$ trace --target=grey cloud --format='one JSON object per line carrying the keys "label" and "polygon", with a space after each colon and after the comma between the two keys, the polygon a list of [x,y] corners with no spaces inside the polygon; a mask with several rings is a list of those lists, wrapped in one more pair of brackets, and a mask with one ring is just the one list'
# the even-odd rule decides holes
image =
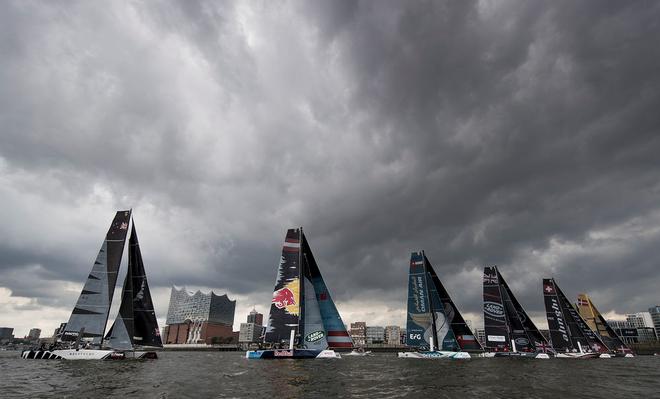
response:
{"label": "grey cloud", "polygon": [[[303,225],[335,299],[356,310],[366,298],[403,306],[409,251],[424,248],[464,311],[480,313],[480,283],[475,276],[484,264],[498,264],[530,312],[541,311],[540,278],[552,272],[567,292],[598,291],[600,310],[636,311],[657,301],[652,258],[657,260],[652,223],[637,223],[645,238],[620,227],[657,213],[660,85],[658,36],[660,8],[655,2],[318,2],[268,4],[199,2],[113,3],[109,14],[83,3],[56,4],[12,3],[1,11],[0,67],[1,173],[30,175],[35,184],[12,183],[15,190],[61,208],[73,200],[87,210],[100,186],[109,196],[105,203],[147,209],[150,224],[140,236],[156,267],[152,285],[218,285],[240,295],[262,296],[271,289],[285,228]],[[3,250],[1,274],[14,265],[36,264],[70,282],[86,266],[79,254],[97,251],[96,243],[90,248],[72,247],[69,252],[52,256],[9,246]],[[154,237],[166,226],[179,258],[168,257],[167,244]],[[595,231],[620,231],[620,241],[593,242]],[[55,198],[40,188],[40,176],[49,176],[47,185],[65,191]],[[558,252],[557,242],[581,249],[569,254]],[[6,285],[32,296],[13,280]],[[68,262],[81,266],[57,272]]]}

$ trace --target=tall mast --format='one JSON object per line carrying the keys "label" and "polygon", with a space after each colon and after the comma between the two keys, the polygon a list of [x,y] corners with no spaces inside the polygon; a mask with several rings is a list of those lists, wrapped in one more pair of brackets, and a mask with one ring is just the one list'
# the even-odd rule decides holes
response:
{"label": "tall mast", "polygon": [[496,265],[495,270],[497,274],[498,288],[500,295],[506,326],[506,330],[507,336],[505,341],[507,346],[511,347],[511,339],[512,335],[511,322],[509,319],[506,309],[506,305],[504,302],[504,297],[502,294],[502,288],[503,284],[502,281],[502,277]]}
{"label": "tall mast", "polygon": [[299,232],[299,258],[298,262],[299,268],[298,272],[299,276],[299,294],[298,298],[299,304],[299,314],[298,320],[297,335],[300,337],[302,333],[301,330],[301,322],[304,323],[304,304],[303,300],[304,296],[304,276],[302,259],[303,257],[303,229],[300,225]]}
{"label": "tall mast", "polygon": [[429,303],[429,308],[431,315],[432,327],[431,325],[432,335],[431,339],[436,343],[436,346],[441,349],[441,345],[439,345],[436,328],[436,318],[435,313],[433,309],[433,299],[431,298],[429,285],[434,283],[431,281],[429,281],[429,273],[427,265],[427,261],[424,250],[421,250],[424,272],[424,278],[426,282],[426,295],[428,299]]}

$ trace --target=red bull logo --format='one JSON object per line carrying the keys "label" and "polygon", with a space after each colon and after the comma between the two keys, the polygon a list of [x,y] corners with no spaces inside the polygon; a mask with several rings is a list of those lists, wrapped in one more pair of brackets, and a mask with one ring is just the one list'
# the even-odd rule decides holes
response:
{"label": "red bull logo", "polygon": [[278,309],[282,309],[288,306],[296,304],[295,297],[292,291],[289,288],[285,287],[281,289],[274,292],[272,302]]}

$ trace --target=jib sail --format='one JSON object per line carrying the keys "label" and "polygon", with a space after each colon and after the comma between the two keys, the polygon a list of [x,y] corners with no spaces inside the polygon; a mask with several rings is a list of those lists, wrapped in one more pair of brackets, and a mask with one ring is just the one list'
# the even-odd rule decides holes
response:
{"label": "jib sail", "polygon": [[116,349],[130,350],[137,346],[162,347],[162,342],[145,271],[134,221],[133,222],[129,242],[128,269],[123,288],[119,313],[108,334],[108,345]]}

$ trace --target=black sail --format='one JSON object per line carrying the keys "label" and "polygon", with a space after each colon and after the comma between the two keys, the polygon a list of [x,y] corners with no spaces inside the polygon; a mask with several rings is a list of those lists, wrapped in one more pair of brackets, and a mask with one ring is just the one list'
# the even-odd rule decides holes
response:
{"label": "black sail", "polygon": [[129,245],[128,269],[124,285],[119,313],[109,334],[108,343],[111,347],[118,349],[131,349],[137,346],[148,347],[162,347],[162,342],[148,283],[135,226],[135,222],[133,221]]}
{"label": "black sail", "polygon": [[531,352],[544,352],[551,351],[549,343],[546,339],[540,332],[513,293],[506,282],[498,271],[499,280],[508,302],[512,306],[513,312],[510,318],[510,329],[512,337],[516,343],[516,349],[520,351]]}
{"label": "black sail", "polygon": [[131,236],[129,243],[129,263],[133,264],[131,269],[132,273],[133,302],[134,332],[134,345],[154,347],[162,347],[162,342],[148,283],[137,235],[135,227],[135,222],[133,219],[133,226]]}
{"label": "black sail", "polygon": [[[445,315],[450,324],[450,327],[461,350],[466,351],[483,351],[482,347],[477,340],[470,328],[467,324],[434,270],[428,259],[424,255],[424,259],[427,264],[427,271],[442,303]],[[442,345],[439,340],[437,345]]]}
{"label": "black sail", "polygon": [[[591,330],[553,279],[543,279],[543,287],[546,310],[553,346],[558,351],[578,351],[581,346],[584,351],[607,352],[608,350],[605,345],[595,333]],[[557,312],[558,307],[562,313]],[[553,328],[556,330],[553,336]],[[555,346],[555,338],[558,342]]]}
{"label": "black sail", "polygon": [[62,341],[75,341],[80,330],[84,329],[83,338],[92,337],[95,344],[100,344],[104,333],[113,296],[126,238],[131,212],[127,211],[118,211],[114,218],[77,302],[74,308],[62,335]]}
{"label": "black sail", "polygon": [[550,279],[543,279],[543,291],[546,314],[552,346],[558,352],[569,352],[574,349],[574,345],[565,315],[559,299],[555,285],[554,280]]}
{"label": "black sail", "polygon": [[295,330],[295,335],[299,335],[299,324],[301,313],[301,297],[302,292],[300,279],[301,275],[301,244],[300,229],[289,229],[286,235],[281,256],[268,319],[264,342],[278,345],[289,340],[291,330]]}
{"label": "black sail", "polygon": [[495,352],[510,351],[510,341],[509,330],[502,296],[500,288],[500,277],[496,267],[488,267],[484,267],[483,284],[484,318],[485,342],[485,350]]}
{"label": "black sail", "polygon": [[496,266],[484,268],[483,284],[484,288],[484,319],[486,339],[486,350],[496,352],[513,350],[511,341],[515,342],[516,350],[526,352],[545,352],[550,349],[547,341],[542,335],[516,298],[497,268]]}
{"label": "black sail", "polygon": [[[534,345],[530,340],[526,332],[520,315],[512,299],[513,294],[511,292],[508,287],[503,285],[502,296],[509,329],[510,338],[515,342],[517,351],[527,352],[531,352],[535,351]],[[500,274],[500,281],[503,281]]]}

